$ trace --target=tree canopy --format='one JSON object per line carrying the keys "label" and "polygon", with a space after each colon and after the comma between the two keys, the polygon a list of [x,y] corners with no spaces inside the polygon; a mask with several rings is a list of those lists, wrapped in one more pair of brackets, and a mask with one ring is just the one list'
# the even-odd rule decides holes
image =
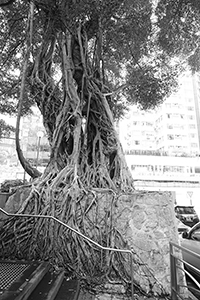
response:
{"label": "tree canopy", "polygon": [[[138,104],[141,108],[148,109],[160,104],[176,86],[176,81],[179,66],[171,64],[171,58],[175,57],[188,63],[194,71],[198,71],[200,66],[199,59],[199,39],[200,33],[199,26],[199,2],[195,0],[168,1],[164,0],[158,1],[155,13],[152,1],[138,0],[132,1],[128,0],[124,1],[116,0],[103,2],[98,0],[90,1],[85,0],[79,1],[66,1],[65,4],[53,1],[35,1],[34,20],[34,29],[31,36],[32,41],[31,54],[29,58],[29,64],[31,69],[31,57],[34,58],[45,34],[53,35],[60,30],[72,32],[81,24],[89,42],[87,55],[90,56],[90,61],[93,74],[98,70],[108,92],[118,91],[108,101],[116,119],[121,116],[128,103]],[[2,8],[0,15],[1,28],[0,37],[1,58],[0,63],[1,68],[0,95],[0,112],[5,113],[15,113],[17,102],[19,98],[19,88],[20,82],[23,56],[26,50],[27,28],[27,23],[29,11],[29,1],[7,1],[1,0],[0,4]],[[23,104],[23,112],[29,110],[35,99],[27,82]],[[59,58],[58,48],[54,53],[54,73],[58,72]],[[48,28],[47,21],[53,19],[53,28]]]}
{"label": "tree canopy", "polygon": [[[160,51],[155,34],[155,25],[152,25],[152,1],[138,0],[133,1],[129,0],[123,1],[119,0],[111,1],[69,1],[61,2],[53,0],[49,1],[35,1],[32,40],[31,53],[29,59],[29,65],[31,69],[31,57],[34,58],[41,44],[41,40],[48,37],[48,44],[51,37],[67,30],[71,33],[76,31],[80,23],[88,42],[87,49],[87,55],[90,62],[91,73],[100,77],[104,85],[105,92],[118,91],[118,93],[114,93],[109,104],[116,118],[121,116],[128,102],[137,103],[143,108],[147,109],[161,103],[170,92],[174,84],[173,80],[176,75],[176,68],[170,65],[168,57],[160,53]],[[8,7],[5,0],[0,2],[4,5],[0,15],[1,29],[0,40],[1,59],[0,61],[1,71],[0,75],[2,79],[0,88],[1,96],[1,102],[5,103],[9,99],[19,99],[19,89],[20,75],[16,77],[15,70],[21,70],[23,57],[25,52],[27,35],[27,23],[29,11],[29,1],[19,1],[8,1]],[[23,101],[23,106],[28,109],[35,99],[27,84],[25,95],[26,101]],[[54,52],[54,73],[58,72],[59,66],[59,47],[58,43]],[[11,113],[14,107],[8,103]]]}
{"label": "tree canopy", "polygon": [[156,11],[157,19],[158,17],[157,24],[159,30],[158,35],[158,42],[161,48],[169,57],[174,58],[178,58],[182,64],[187,65],[191,68],[192,72],[198,72],[200,69],[200,24],[199,20],[200,14],[200,4],[198,0],[186,0],[174,1],[160,0],[158,4]]}

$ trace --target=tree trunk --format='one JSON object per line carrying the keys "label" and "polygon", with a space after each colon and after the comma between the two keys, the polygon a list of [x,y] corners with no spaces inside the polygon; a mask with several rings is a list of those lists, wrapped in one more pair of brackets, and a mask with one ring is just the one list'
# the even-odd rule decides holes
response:
{"label": "tree trunk", "polygon": [[18,106],[18,111],[16,125],[15,139],[16,143],[16,150],[18,157],[19,160],[25,172],[27,172],[32,178],[36,178],[40,176],[41,176],[41,174],[37,169],[32,166],[24,156],[21,148],[19,136],[20,124],[24,96],[26,79],[28,62],[29,57],[30,53],[31,43],[32,38],[33,18],[34,4],[30,2],[30,12],[28,25],[30,22],[30,40],[27,36],[26,47],[26,51],[23,63],[22,75],[20,76],[22,77],[21,82],[20,94]]}
{"label": "tree trunk", "polygon": [[[133,180],[126,164],[122,149],[115,129],[112,115],[105,94],[107,90],[97,72],[92,72],[87,56],[86,38],[80,26],[75,34],[53,32],[53,26],[47,28],[39,53],[32,69],[29,81],[33,95],[43,116],[45,128],[47,132],[51,148],[50,161],[43,175],[34,181],[31,193],[17,213],[25,214],[47,215],[55,217],[90,238],[104,246],[115,247],[125,247],[125,242],[113,225],[113,210],[120,194],[134,191]],[[130,273],[126,268],[120,255],[115,256],[111,253],[101,251],[66,228],[48,219],[36,219],[28,218],[22,219],[13,218],[6,221],[0,233],[0,237],[3,242],[0,255],[5,257],[12,256],[19,258],[50,260],[57,267],[62,267],[86,279],[91,285],[99,283],[109,275],[130,280]],[[54,55],[58,55],[60,59],[61,80],[54,84],[52,69]],[[104,212],[98,210],[98,203],[106,197],[109,209]]]}

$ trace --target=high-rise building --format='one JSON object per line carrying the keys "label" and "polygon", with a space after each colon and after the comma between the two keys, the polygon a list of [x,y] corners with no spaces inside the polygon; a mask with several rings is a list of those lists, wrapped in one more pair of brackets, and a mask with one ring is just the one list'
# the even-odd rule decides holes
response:
{"label": "high-rise building", "polygon": [[125,117],[119,124],[119,134],[122,145],[125,151],[140,150],[156,150],[155,139],[155,112],[153,111],[146,112],[144,111],[138,110],[136,106],[131,106],[128,113]]}
{"label": "high-rise building", "polygon": [[170,96],[160,107],[153,111],[144,112],[136,108],[136,106],[132,107],[127,115],[119,126],[119,134],[122,145],[125,151],[136,150],[150,150],[159,151],[161,154],[166,153],[169,155],[186,156],[194,156],[200,154],[200,115],[199,111],[200,103],[200,77],[197,75],[193,75],[189,72],[181,76],[179,82],[179,87],[178,91]]}
{"label": "high-rise building", "polygon": [[174,202],[180,204],[194,204],[200,215],[199,195],[200,191],[200,100],[200,76],[197,74],[193,75],[187,71],[179,80],[179,88],[176,93],[172,94],[160,107],[155,110],[146,112],[137,109],[136,106],[132,107],[126,117],[119,123],[119,135],[126,157],[127,162],[134,180],[136,189],[152,190],[161,191],[165,190],[173,192],[174,196]]}
{"label": "high-rise building", "polygon": [[199,145],[197,117],[196,110],[195,100],[196,86],[194,85],[196,78],[189,73],[183,75],[180,80],[179,88],[177,92],[173,94],[166,100],[158,111],[158,116],[156,120],[155,128],[157,149],[160,151],[168,152],[169,154],[176,155],[189,155],[194,156],[199,153]]}

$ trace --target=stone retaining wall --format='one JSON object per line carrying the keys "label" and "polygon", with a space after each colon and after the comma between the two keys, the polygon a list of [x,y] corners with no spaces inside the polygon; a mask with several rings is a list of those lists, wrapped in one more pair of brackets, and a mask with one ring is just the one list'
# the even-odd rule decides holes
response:
{"label": "stone retaining wall", "polygon": [[[120,195],[115,199],[115,203],[111,205],[109,194],[104,196],[99,203],[98,210],[102,221],[107,213],[111,211],[113,225],[117,228],[127,243],[126,248],[131,249],[135,254],[133,259],[138,262],[134,266],[134,279],[142,288],[146,293],[152,292],[156,295],[167,294],[171,294],[170,275],[170,271],[169,242],[172,241],[178,244],[178,234],[174,210],[174,204],[171,192],[156,192],[136,191],[132,194],[128,195]],[[7,211],[14,212],[26,196],[25,193],[20,194],[20,190],[16,195],[11,196],[7,202],[5,207]],[[185,283],[185,279],[182,272],[179,275],[179,282]],[[126,254],[127,262],[127,268],[130,272],[130,262]],[[183,288],[184,299],[187,299],[187,290]],[[105,298],[96,298],[100,300]]]}
{"label": "stone retaining wall", "polygon": [[[115,225],[127,242],[127,248],[131,249],[136,253],[135,260],[141,265],[134,268],[134,278],[147,293],[152,292],[156,295],[167,294],[171,294],[170,275],[170,267],[169,244],[170,240],[176,243],[179,243],[177,226],[174,211],[174,204],[172,194],[169,192],[157,192],[135,191],[135,193],[130,195],[123,195],[118,198],[115,207]],[[179,276],[180,282],[185,283],[185,279],[182,272]],[[181,292],[185,294],[184,299],[187,299],[187,290],[185,289]],[[106,204],[102,202],[102,208],[106,206]]]}

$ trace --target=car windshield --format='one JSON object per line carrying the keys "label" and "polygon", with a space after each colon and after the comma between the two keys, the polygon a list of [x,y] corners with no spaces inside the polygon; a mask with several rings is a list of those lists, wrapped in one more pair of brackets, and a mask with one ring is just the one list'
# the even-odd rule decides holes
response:
{"label": "car windshield", "polygon": [[176,207],[176,212],[180,214],[195,214],[195,211],[193,207]]}

